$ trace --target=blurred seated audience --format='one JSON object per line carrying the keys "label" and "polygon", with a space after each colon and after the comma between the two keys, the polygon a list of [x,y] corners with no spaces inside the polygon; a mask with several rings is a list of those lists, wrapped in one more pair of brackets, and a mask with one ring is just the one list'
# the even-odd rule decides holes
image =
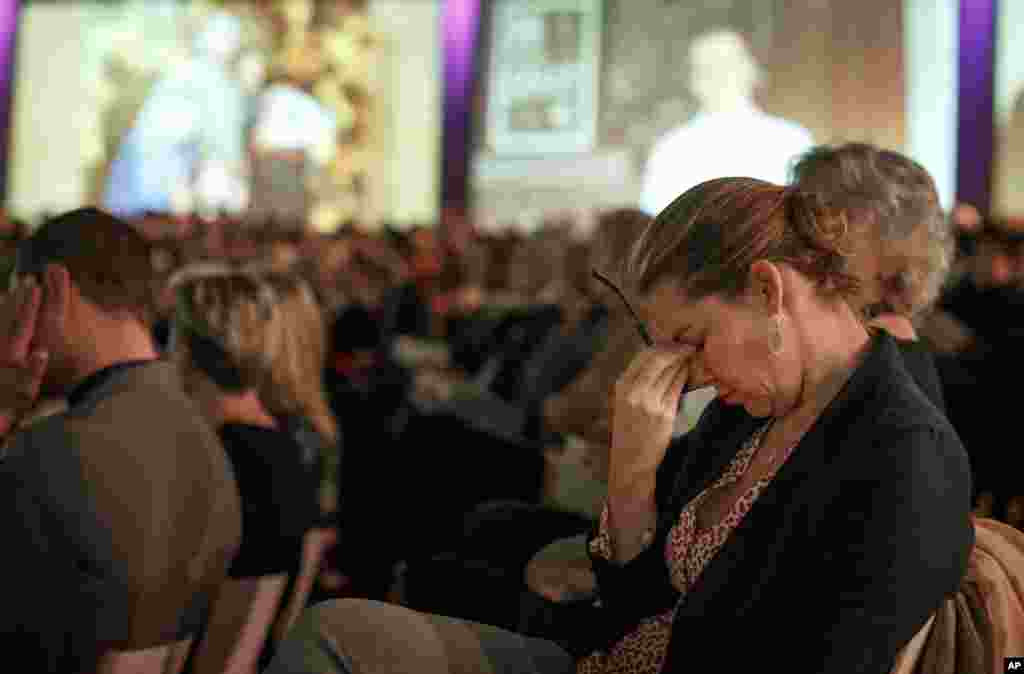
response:
{"label": "blurred seated audience", "polygon": [[970,348],[999,350],[1017,346],[1024,335],[1024,326],[1019,311],[1024,293],[1024,225],[1011,221],[989,221],[982,229],[971,236],[971,255],[965,258],[956,281],[942,297],[940,307],[965,327],[972,336]]}
{"label": "blurred seated audience", "polygon": [[1020,353],[1024,345],[1024,240],[1023,229],[1012,222],[989,222],[970,235],[966,246],[971,253],[962,260],[958,276],[938,302],[949,331],[963,335],[951,352],[942,356],[938,363],[945,388],[949,417],[971,453],[976,477],[976,491],[983,502],[982,514],[1024,528],[1024,491],[1018,478],[1023,464],[1017,453],[1008,450],[992,433],[994,420],[1010,418],[1017,413],[1015,397],[1003,393],[1018,386]]}
{"label": "blurred seated audience", "polygon": [[[186,395],[173,365],[159,361],[150,331],[152,253],[146,240],[128,224],[97,209],[69,211],[46,222],[18,247],[12,290],[5,296],[0,348],[4,381],[0,417],[6,447],[0,475],[5,500],[2,528],[7,546],[2,569],[6,607],[1,628],[5,654],[26,671],[93,672],[123,658],[147,657],[170,664],[197,635],[213,598],[219,591],[241,540],[241,517],[235,480],[220,442]],[[67,411],[46,417],[19,432],[12,431],[37,399],[67,400]]]}

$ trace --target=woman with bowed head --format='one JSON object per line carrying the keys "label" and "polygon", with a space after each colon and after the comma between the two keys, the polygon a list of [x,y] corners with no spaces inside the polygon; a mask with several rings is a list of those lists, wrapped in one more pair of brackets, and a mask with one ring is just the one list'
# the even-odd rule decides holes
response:
{"label": "woman with bowed head", "polygon": [[[639,354],[616,383],[607,504],[589,544],[605,619],[579,672],[684,672],[704,656],[749,659],[750,666],[798,672],[889,672],[897,655],[961,581],[973,541],[969,468],[966,454],[954,431],[907,374],[894,341],[886,332],[870,332],[853,304],[860,284],[848,270],[849,232],[843,213],[822,208],[807,194],[752,179],[724,178],[703,183],[680,196],[653,221],[634,246],[627,270],[628,288],[637,294],[655,344]],[[719,393],[692,432],[669,443],[682,391],[711,384]]]}

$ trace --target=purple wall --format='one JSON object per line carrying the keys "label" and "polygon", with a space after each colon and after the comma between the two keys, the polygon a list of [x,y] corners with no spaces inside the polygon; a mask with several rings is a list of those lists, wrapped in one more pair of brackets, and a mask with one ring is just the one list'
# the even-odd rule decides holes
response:
{"label": "purple wall", "polygon": [[15,39],[18,22],[19,0],[0,0],[0,195],[6,195],[8,158],[10,150],[13,90]]}
{"label": "purple wall", "polygon": [[957,200],[969,203],[986,213],[991,207],[992,181],[994,153],[994,46],[996,31],[997,0],[960,0],[959,51],[958,133],[957,138]]}
{"label": "purple wall", "polygon": [[478,48],[481,10],[480,0],[445,0],[442,15],[443,57],[443,109],[441,191],[442,209],[446,220],[464,214],[468,208],[470,151],[473,122],[474,93],[480,56]]}

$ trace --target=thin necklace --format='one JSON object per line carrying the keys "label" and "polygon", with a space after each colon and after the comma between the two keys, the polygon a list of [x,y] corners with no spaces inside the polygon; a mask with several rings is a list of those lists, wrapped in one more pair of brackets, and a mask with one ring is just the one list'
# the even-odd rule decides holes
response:
{"label": "thin necklace", "polygon": [[[757,453],[759,456],[764,452],[765,438],[774,426],[778,419],[777,417],[771,417],[762,428],[758,440],[758,448]],[[778,448],[766,454],[767,458],[766,464],[775,464],[781,449]]]}

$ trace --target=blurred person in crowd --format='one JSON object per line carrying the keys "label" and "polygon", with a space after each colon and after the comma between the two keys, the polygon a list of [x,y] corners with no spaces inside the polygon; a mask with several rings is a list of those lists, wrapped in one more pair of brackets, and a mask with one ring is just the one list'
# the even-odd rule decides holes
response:
{"label": "blurred person in crowd", "polygon": [[819,146],[802,155],[793,167],[793,186],[819,196],[827,206],[844,211],[851,230],[851,270],[861,281],[860,308],[866,320],[889,331],[897,340],[909,371],[928,398],[941,410],[946,410],[942,388],[931,351],[927,345],[918,342],[918,324],[925,322],[947,279],[955,253],[955,241],[952,230],[939,204],[936,186],[931,176],[920,164],[897,152],[861,143],[851,143],[839,146]]}
{"label": "blurred person in crowd", "polygon": [[[392,328],[395,324],[394,297],[402,294],[398,292],[409,285],[409,272],[404,261],[388,242],[376,242],[363,235],[357,235],[351,239],[354,248],[350,263],[340,276],[341,282],[351,300],[360,304],[372,312],[375,319],[381,322],[385,339],[390,343],[394,335]],[[414,325],[418,327],[427,324],[426,318]]]}
{"label": "blurred person in crowd", "polygon": [[[1,343],[5,392],[0,414],[6,445],[0,475],[7,506],[2,509],[6,553],[1,567],[7,608],[0,628],[6,653],[26,670],[81,672],[101,670],[110,659],[145,649],[153,659],[172,657],[164,647],[197,636],[207,608],[222,583],[241,536],[241,518],[235,480],[220,443],[187,396],[173,366],[160,361],[150,334],[151,247],[130,225],[96,209],[80,209],[49,220],[18,248],[12,292],[4,299]],[[37,399],[66,398],[68,409],[11,435],[19,416]]]}
{"label": "blurred person in crowd", "polygon": [[1012,221],[987,222],[984,227],[971,237],[972,254],[964,260],[959,278],[943,297],[940,304],[942,308],[959,321],[971,332],[975,341],[995,347],[1010,341],[1016,343],[1024,333],[1019,321],[1012,320],[1018,315],[1012,309],[1020,306],[1021,296],[1024,292],[1024,227]]}
{"label": "blurred person in crowd", "polygon": [[[745,177],[707,181],[681,195],[646,228],[631,256],[626,280],[655,341],[641,350],[615,382],[607,501],[588,542],[600,601],[571,649],[577,672],[687,672],[702,655],[718,659],[740,640],[763,662],[798,671],[888,674],[904,648],[962,583],[973,542],[968,459],[953,429],[908,376],[892,337],[883,330],[870,334],[856,308],[859,280],[847,271],[848,230],[840,214],[800,192]],[[372,638],[373,633],[334,632],[335,640],[311,638],[303,629],[330,629],[330,612],[373,607],[349,600],[322,606],[320,623],[295,630],[269,671],[305,671],[301,657],[350,651],[345,638]],[[682,392],[712,382],[720,393],[691,432],[672,439]],[[518,654],[550,655],[519,635],[484,633]],[[818,591],[801,594],[799,610],[780,616],[809,577],[819,579]],[[550,671],[571,671],[564,661],[547,660]],[[778,648],[798,636],[798,648]]]}
{"label": "blurred person in crowd", "polygon": [[[521,593],[526,562],[539,548],[557,539],[586,531],[596,513],[580,504],[603,490],[610,443],[611,398],[614,381],[639,349],[639,335],[620,298],[591,275],[592,268],[622,280],[620,261],[628,258],[628,249],[650,221],[650,217],[635,209],[615,209],[598,214],[589,246],[573,246],[568,253],[566,270],[559,282],[564,296],[556,299],[571,312],[549,338],[552,345],[564,344],[574,331],[564,329],[568,322],[582,323],[590,309],[599,307],[598,314],[607,324],[601,334],[590,335],[591,357],[574,364],[576,353],[542,344],[526,369],[522,398],[529,400],[526,411],[527,423],[519,431],[545,458],[547,477],[543,502],[485,502],[468,514],[464,527],[466,534],[458,545],[459,558],[471,569],[486,563],[490,580],[477,579],[473,595],[492,598],[502,595],[503,589]],[[497,624],[514,625],[519,614],[502,615],[489,601],[475,605],[465,604],[462,608]],[[578,447],[583,439],[580,455],[568,447]],[[534,401],[530,391],[539,391]],[[551,356],[544,356],[545,346]]]}
{"label": "blurred person in crowd", "polygon": [[[566,435],[571,434],[587,438],[599,454],[610,445],[610,415],[614,381],[639,349],[639,337],[632,319],[622,301],[613,290],[591,277],[591,293],[609,312],[609,333],[605,343],[585,369],[561,391],[544,401],[543,412],[545,423],[555,432]],[[621,287],[631,247],[651,221],[650,217],[638,209],[615,209],[599,215],[593,243],[591,267]],[[607,463],[607,456],[598,456],[594,459],[601,464]]]}
{"label": "blurred person in crowd", "polygon": [[303,461],[310,473],[312,486],[308,493],[296,494],[294,498],[306,498],[314,492],[319,494],[319,513],[328,514],[336,509],[336,500],[334,480],[338,464],[341,439],[337,422],[327,399],[324,381],[324,371],[327,364],[327,328],[322,309],[310,285],[298,275],[276,272],[264,276],[275,290],[280,309],[278,315],[284,335],[281,346],[273,360],[269,380],[260,395],[270,410],[281,422],[284,427],[291,430],[304,449]]}
{"label": "blurred person in crowd", "polygon": [[117,215],[131,217],[146,213],[201,213],[205,217],[213,217],[222,212],[240,213],[245,208],[248,198],[247,171],[243,137],[246,121],[244,93],[232,70],[232,63],[240,47],[241,28],[239,19],[228,12],[214,12],[196,38],[191,59],[167,73],[156,83],[124,138],[111,165],[103,197],[104,206]]}
{"label": "blurred person in crowd", "polygon": [[259,396],[272,381],[275,360],[289,336],[276,294],[270,283],[251,274],[229,272],[186,276],[176,284],[177,302],[172,341],[172,360],[180,368],[187,389],[221,439],[236,476],[242,509],[242,542],[229,570],[229,576],[236,579],[297,572],[301,565],[304,536],[317,518],[316,490],[303,459],[304,450]]}
{"label": "blurred person in crowd", "polygon": [[496,346],[497,350],[472,380],[457,370],[440,373],[425,370],[416,383],[446,402],[456,388],[468,391],[476,389],[480,395],[504,401],[524,410],[538,402],[552,386],[559,388],[565,378],[570,377],[589,356],[595,338],[599,338],[604,326],[603,307],[594,307],[590,296],[593,280],[586,269],[589,252],[586,245],[574,246],[568,236],[568,230],[557,223],[550,224],[520,243],[512,254],[507,272],[510,294],[502,300],[509,303],[509,320],[514,323]]}
{"label": "blurred person in crowd", "polygon": [[[424,339],[441,337],[442,324],[435,312],[434,300],[439,294],[441,276],[445,261],[443,249],[435,232],[428,227],[416,227],[399,238],[395,247],[402,258],[402,265],[408,272],[389,288],[382,299],[380,315],[384,337],[390,343],[402,337]],[[379,249],[373,257],[382,262],[386,260],[387,252]]]}
{"label": "blurred person in crowd", "polygon": [[345,543],[330,560],[330,566],[349,578],[349,591],[361,596],[382,598],[390,585],[392,559],[384,550],[393,543],[381,540],[380,527],[382,521],[380,487],[374,476],[394,476],[393,454],[380,451],[382,444],[390,441],[389,394],[395,372],[382,349],[383,340],[379,326],[369,311],[357,302],[339,310],[329,332],[330,355],[325,381],[331,408],[342,430],[344,446],[333,477],[337,490],[337,524],[340,537]]}
{"label": "blurred person in crowd", "polygon": [[953,348],[939,358],[938,363],[951,420],[971,452],[982,514],[1010,522],[1011,514],[1016,527],[1024,526],[1018,503],[1024,495],[1019,479],[1021,460],[1017,452],[1010,451],[993,436],[993,420],[1010,418],[1017,413],[1016,398],[1000,393],[1018,386],[1020,354],[1024,344],[1024,237],[1012,222],[990,222],[971,236],[971,254],[962,261],[959,277],[948,288],[938,303],[946,334],[952,334],[955,338],[946,340]]}
{"label": "blurred person in crowd", "polygon": [[350,264],[353,254],[351,242],[344,236],[325,239],[313,254],[314,266],[314,281],[318,294],[323,302],[328,315],[332,316],[336,310],[348,303],[350,299],[344,291],[342,285],[341,276]]}
{"label": "blurred person in crowd", "polygon": [[650,152],[643,175],[640,208],[653,217],[681,193],[704,180],[729,176],[748,176],[781,184],[785,183],[790,161],[814,145],[811,133],[797,123],[768,115],[756,105],[755,93],[765,76],[743,37],[732,30],[713,30],[695,38],[690,47],[690,92],[699,103],[699,112],[691,121],[660,138]]}
{"label": "blurred person in crowd", "polygon": [[301,259],[299,243],[291,237],[280,237],[269,242],[266,252],[266,263],[271,270],[281,273],[287,273],[298,269]]}
{"label": "blurred person in crowd", "polygon": [[330,559],[330,567],[344,574],[349,580],[348,591],[358,596],[384,598],[392,582],[393,549],[401,542],[380,535],[381,527],[387,524],[397,502],[395,498],[381,499],[380,478],[401,493],[401,488],[394,486],[405,479],[408,467],[397,469],[390,449],[397,418],[408,393],[410,373],[392,358],[381,322],[375,317],[373,308],[357,300],[335,308],[329,328],[329,356],[325,381],[331,408],[341,427],[344,445],[334,480],[337,487],[337,522],[340,539],[345,541]]}
{"label": "blurred person in crowd", "polygon": [[164,353],[169,345],[170,331],[175,300],[170,281],[176,272],[184,266],[183,254],[179,246],[171,239],[153,242],[151,261],[153,276],[153,336],[159,350]]}

